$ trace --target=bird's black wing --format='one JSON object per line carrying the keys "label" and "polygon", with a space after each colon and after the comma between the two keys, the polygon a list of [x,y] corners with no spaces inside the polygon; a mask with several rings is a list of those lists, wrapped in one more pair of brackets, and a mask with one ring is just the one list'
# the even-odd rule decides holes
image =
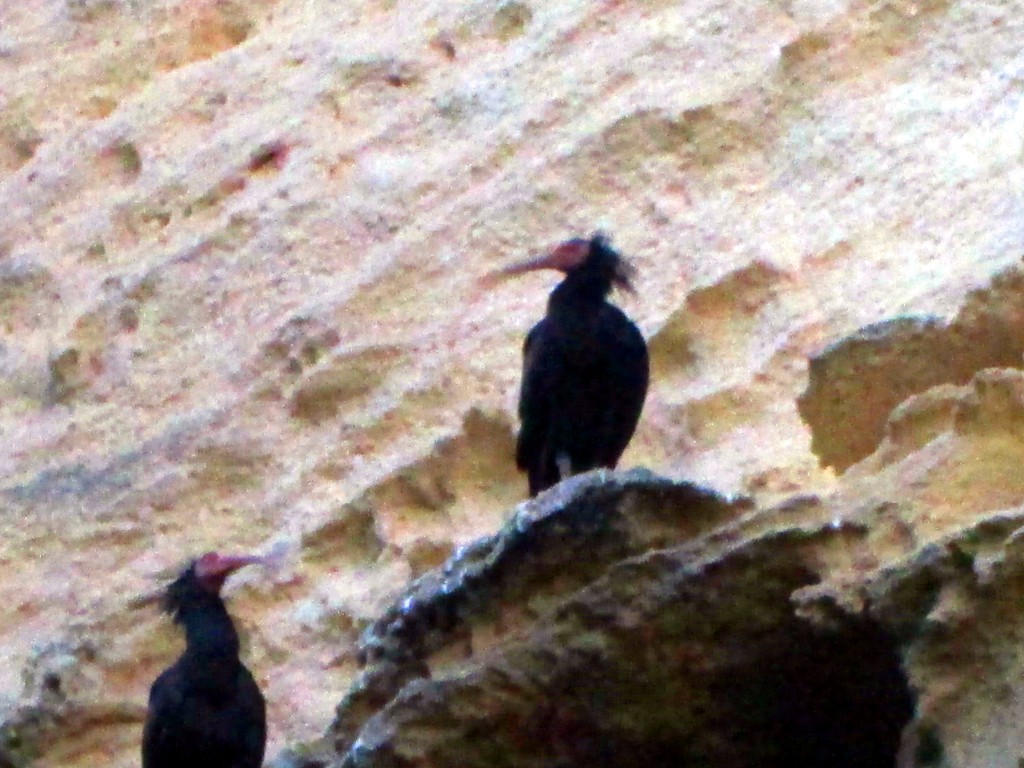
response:
{"label": "bird's black wing", "polygon": [[142,747],[142,768],[175,768],[176,762],[173,752],[178,736],[173,730],[181,703],[180,685],[176,685],[177,669],[172,666],[163,672],[154,682],[150,690],[147,717],[143,728]]}
{"label": "bird's black wing", "polygon": [[264,757],[266,737],[265,701],[254,679],[244,666],[240,666],[234,692],[226,698],[213,698],[190,686],[178,666],[174,665],[161,674],[151,688],[148,715],[143,729],[142,752],[142,768],[260,768]]}
{"label": "bird's black wing", "polygon": [[528,471],[541,461],[549,425],[550,411],[549,393],[551,384],[546,380],[550,377],[549,366],[542,355],[547,320],[542,318],[531,330],[526,338],[523,349],[523,367],[518,408],[518,413],[521,424],[517,440],[516,461],[518,469]]}
{"label": "bird's black wing", "polygon": [[649,357],[646,344],[640,331],[618,308],[609,305],[609,320],[603,324],[603,331],[609,335],[604,344],[616,352],[610,361],[607,373],[609,387],[615,394],[615,400],[605,412],[602,427],[603,436],[600,442],[603,455],[599,457],[600,465],[614,467],[627,446],[636,428],[644,403],[649,383]]}
{"label": "bird's black wing", "polygon": [[241,713],[238,731],[242,749],[242,755],[234,768],[258,768],[262,766],[266,742],[266,711],[265,700],[257,684],[248,670],[242,666],[239,682],[239,705]]}

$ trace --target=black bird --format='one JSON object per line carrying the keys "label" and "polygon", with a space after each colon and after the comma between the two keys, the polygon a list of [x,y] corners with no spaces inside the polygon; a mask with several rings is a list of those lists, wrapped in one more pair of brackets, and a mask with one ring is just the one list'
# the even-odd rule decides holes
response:
{"label": "black bird", "polygon": [[566,275],[549,296],[546,316],[533,327],[526,338],[519,404],[520,427],[516,452],[517,466],[528,474],[531,497],[569,475],[598,467],[614,468],[632,436],[641,413],[649,381],[649,360],[646,344],[637,326],[619,309],[606,300],[614,286],[633,292],[631,278],[634,270],[627,260],[612,248],[604,235],[596,234],[589,239],[577,238],[562,243],[547,255],[507,267],[500,274],[510,275],[538,269],[557,269]]}
{"label": "black bird", "polygon": [[208,553],[190,564],[167,589],[164,598],[164,608],[185,631],[186,649],[178,660],[157,678],[150,691],[148,713],[143,732],[142,768],[261,768],[266,743],[265,700],[252,676],[239,658],[239,637],[219,593],[227,576],[242,566],[261,561],[258,557],[237,557]]}

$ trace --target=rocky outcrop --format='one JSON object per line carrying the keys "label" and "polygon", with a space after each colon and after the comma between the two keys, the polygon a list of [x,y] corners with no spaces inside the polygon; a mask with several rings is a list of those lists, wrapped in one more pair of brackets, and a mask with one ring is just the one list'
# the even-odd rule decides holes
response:
{"label": "rocky outcrop", "polygon": [[359,646],[360,661],[368,665],[339,709],[334,731],[337,744],[350,745],[358,734],[370,706],[393,695],[412,678],[430,675],[430,657],[446,648],[462,643],[470,656],[500,642],[506,631],[517,631],[514,617],[546,612],[576,590],[582,588],[623,557],[668,545],[723,521],[750,503],[729,502],[689,485],[675,485],[638,472],[621,478],[594,476],[566,483],[534,505],[526,505],[493,537],[476,542],[439,569],[423,577],[397,603],[363,633]]}
{"label": "rocky outcrop", "polygon": [[[881,765],[897,751],[902,728],[913,713],[912,697],[900,665],[898,647],[882,626],[866,616],[836,617],[828,626],[816,626],[794,612],[793,593],[822,580],[813,552],[846,547],[864,531],[800,525],[743,541],[742,525],[722,523],[738,506],[692,486],[631,477],[616,494],[615,485],[580,487],[567,502],[518,520],[483,549],[509,554],[481,569],[472,554],[450,562],[437,584],[420,584],[362,640],[370,662],[354,692],[341,704],[333,733],[343,766],[484,765],[635,765],[637,761],[682,765]],[[673,522],[676,546],[630,547],[624,528],[668,530],[654,521]],[[529,589],[537,562],[558,562],[558,596],[551,595],[550,577]],[[379,704],[358,730],[351,727],[363,694],[371,692]],[[435,659],[444,647],[468,640],[468,658]],[[533,529],[561,528],[570,536],[551,545]],[[436,605],[428,634],[416,608]],[[587,529],[621,543],[601,548]],[[491,626],[505,613],[519,613],[496,632]],[[474,652],[473,637],[484,632],[488,645]],[[380,699],[383,678],[396,689]],[[511,573],[518,589],[504,587]],[[694,536],[679,536],[684,525]]]}

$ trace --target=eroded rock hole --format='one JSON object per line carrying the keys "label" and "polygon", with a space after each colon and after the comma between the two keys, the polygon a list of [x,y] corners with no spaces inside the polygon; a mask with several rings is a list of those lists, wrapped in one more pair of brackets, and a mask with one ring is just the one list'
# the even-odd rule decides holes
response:
{"label": "eroded rock hole", "polygon": [[[646,692],[621,712],[619,701],[603,712],[589,703],[544,713],[545,728],[567,766],[622,768],[635,765],[654,767],[705,768],[895,768],[904,728],[912,718],[915,705],[895,642],[873,621],[850,618],[837,627],[821,629],[796,618],[761,638],[723,638],[722,658],[693,659],[691,663],[718,669],[700,683],[691,682],[679,687],[667,676],[658,681],[656,673],[645,681]],[[620,702],[637,696],[632,681]],[[625,730],[609,723],[627,723]]]}
{"label": "eroded rock hole", "polygon": [[806,625],[779,651],[764,674],[771,706],[766,713],[765,737],[776,745],[765,765],[844,768],[894,768],[902,732],[914,713],[914,703],[895,643],[875,622],[856,618],[832,631],[821,631]]}
{"label": "eroded rock hole", "polygon": [[286,163],[289,150],[287,145],[279,141],[274,141],[261,146],[254,151],[250,157],[247,168],[250,173],[259,173],[268,170],[272,171],[281,170]]}

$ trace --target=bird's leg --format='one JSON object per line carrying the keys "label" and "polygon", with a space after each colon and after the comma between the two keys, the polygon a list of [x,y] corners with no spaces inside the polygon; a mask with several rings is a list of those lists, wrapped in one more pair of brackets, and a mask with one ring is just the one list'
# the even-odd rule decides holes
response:
{"label": "bird's leg", "polygon": [[572,475],[572,464],[571,459],[565,451],[560,451],[556,456],[556,465],[559,475],[559,480],[564,480]]}

